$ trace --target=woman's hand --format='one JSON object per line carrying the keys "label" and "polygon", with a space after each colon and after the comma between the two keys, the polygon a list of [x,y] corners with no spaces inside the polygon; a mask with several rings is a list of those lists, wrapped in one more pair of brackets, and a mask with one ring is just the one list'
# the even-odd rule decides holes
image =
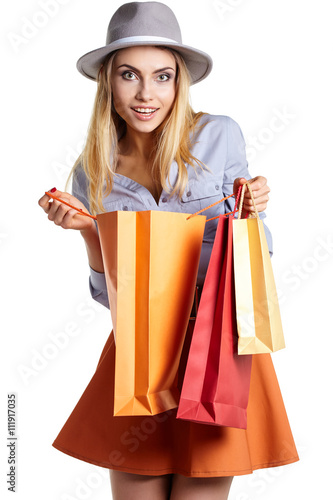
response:
{"label": "woman's hand", "polygon": [[[269,199],[268,193],[270,192],[270,188],[267,185],[267,179],[262,176],[258,176],[254,178],[247,181],[245,178],[236,178],[234,182],[233,189],[234,192],[237,196],[238,188],[247,182],[251,185],[252,192],[258,212],[266,210]],[[243,209],[249,212],[253,212],[253,203],[250,194],[248,190],[245,191]]]}
{"label": "woman's hand", "polygon": [[[48,219],[64,229],[70,229],[79,230],[85,242],[90,267],[96,271],[102,273],[104,272],[104,268],[99,238],[95,222],[92,218],[84,215],[80,215],[78,211],[56,200],[45,194],[38,202],[39,204],[48,215]],[[75,197],[67,193],[53,189],[52,192],[56,197],[65,201],[87,213],[85,206]]]}
{"label": "woman's hand", "polygon": [[[79,230],[83,233],[95,229],[95,224],[93,219],[87,216],[80,215],[78,211],[56,200],[45,194],[38,202],[41,207],[48,215],[48,219],[64,229],[70,229]],[[67,193],[56,190],[52,190],[52,194],[78,208],[87,213],[85,206],[75,197]]]}

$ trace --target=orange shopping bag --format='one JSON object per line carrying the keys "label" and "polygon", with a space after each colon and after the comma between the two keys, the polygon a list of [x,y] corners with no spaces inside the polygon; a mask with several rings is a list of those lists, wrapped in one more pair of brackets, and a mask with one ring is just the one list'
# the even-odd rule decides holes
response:
{"label": "orange shopping bag", "polygon": [[179,399],[179,392],[177,386],[178,366],[193,302],[198,267],[206,218],[201,216],[187,220],[188,214],[153,211],[130,212],[129,210],[99,214],[97,218],[109,299],[116,343],[115,390],[114,415],[153,415],[177,407]]}

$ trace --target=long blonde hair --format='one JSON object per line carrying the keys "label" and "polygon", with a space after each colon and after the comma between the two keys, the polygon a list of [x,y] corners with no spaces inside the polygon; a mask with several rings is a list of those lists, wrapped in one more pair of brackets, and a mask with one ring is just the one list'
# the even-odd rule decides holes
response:
{"label": "long blonde hair", "polygon": [[[111,80],[112,66],[116,51],[107,58],[99,73],[97,92],[95,98],[92,115],[89,125],[85,146],[81,154],[75,163],[66,185],[78,166],[81,165],[88,179],[88,198],[91,214],[104,212],[103,198],[111,192],[119,154],[118,141],[120,137],[126,130],[126,124],[116,112],[112,104],[112,93]],[[176,91],[174,103],[170,113],[154,132],[155,146],[151,154],[151,170],[153,179],[161,185],[171,196],[175,194],[180,197],[184,192],[188,179],[186,163],[195,169],[197,166],[204,168],[202,162],[193,156],[190,151],[191,145],[190,135],[195,129],[203,112],[195,113],[191,107],[189,97],[190,77],[184,61],[180,54],[170,49],[162,47],[171,52],[175,58],[177,66]],[[171,164],[175,160],[178,165],[178,176],[174,186],[170,186],[169,177]]]}

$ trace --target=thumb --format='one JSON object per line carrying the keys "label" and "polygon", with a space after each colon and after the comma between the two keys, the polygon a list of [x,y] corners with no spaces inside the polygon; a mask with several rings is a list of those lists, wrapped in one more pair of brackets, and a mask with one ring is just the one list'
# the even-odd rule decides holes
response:
{"label": "thumb", "polygon": [[239,187],[245,184],[247,181],[248,180],[243,177],[239,177],[241,178],[237,178],[234,180],[233,189],[234,194],[237,194],[238,192]]}

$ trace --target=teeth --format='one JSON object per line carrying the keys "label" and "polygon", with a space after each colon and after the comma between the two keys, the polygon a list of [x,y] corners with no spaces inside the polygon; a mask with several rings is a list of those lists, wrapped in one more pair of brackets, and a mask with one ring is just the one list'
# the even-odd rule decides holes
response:
{"label": "teeth", "polygon": [[149,114],[155,111],[156,111],[156,109],[146,108],[134,108],[137,112]]}

